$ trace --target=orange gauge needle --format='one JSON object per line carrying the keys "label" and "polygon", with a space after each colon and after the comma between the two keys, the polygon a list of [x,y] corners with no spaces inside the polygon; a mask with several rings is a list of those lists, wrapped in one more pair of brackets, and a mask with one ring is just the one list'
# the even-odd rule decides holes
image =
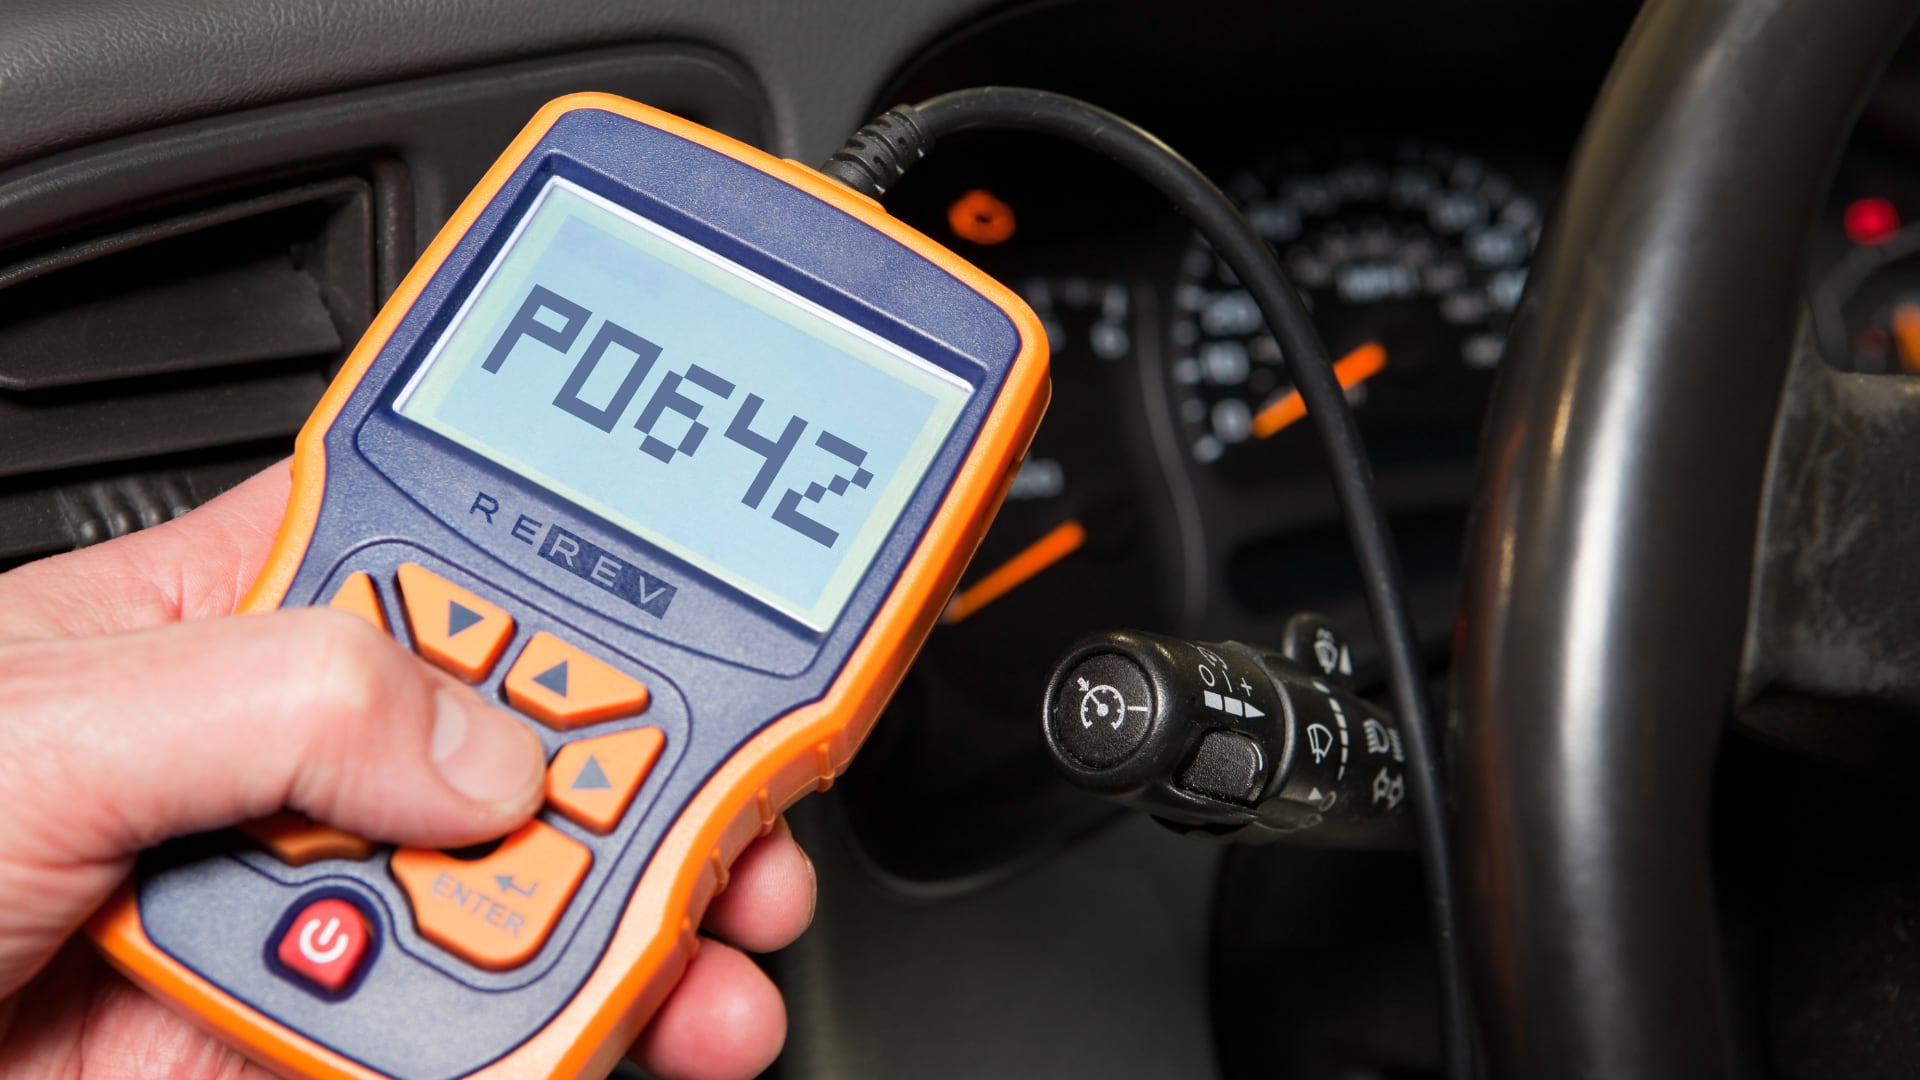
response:
{"label": "orange gauge needle", "polygon": [[1901,370],[1911,374],[1920,374],[1920,303],[1906,301],[1897,305],[1892,312],[1892,327],[1897,341]]}
{"label": "orange gauge needle", "polygon": [[[1387,355],[1383,346],[1376,342],[1367,342],[1336,361],[1333,366],[1336,377],[1343,388],[1349,389],[1381,371],[1386,363]],[[1261,409],[1253,418],[1251,429],[1256,438],[1268,438],[1303,418],[1306,412],[1303,400],[1297,390],[1290,390]]]}
{"label": "orange gauge needle", "polygon": [[1000,566],[954,596],[942,614],[941,623],[952,625],[964,620],[1037,575],[1082,546],[1087,532],[1079,522],[1070,520],[1054,528]]}

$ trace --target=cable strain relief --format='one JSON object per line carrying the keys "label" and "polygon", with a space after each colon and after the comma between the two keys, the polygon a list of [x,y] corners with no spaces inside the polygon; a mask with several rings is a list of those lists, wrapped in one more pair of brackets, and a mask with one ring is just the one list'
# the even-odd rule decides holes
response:
{"label": "cable strain relief", "polygon": [[931,149],[931,141],[912,106],[899,106],[888,111],[863,126],[851,136],[843,147],[829,158],[821,171],[855,191],[878,199]]}

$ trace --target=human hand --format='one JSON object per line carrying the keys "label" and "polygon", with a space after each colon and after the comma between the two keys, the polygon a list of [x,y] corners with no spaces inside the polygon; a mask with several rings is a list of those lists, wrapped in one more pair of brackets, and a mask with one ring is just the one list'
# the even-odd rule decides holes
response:
{"label": "human hand", "polygon": [[[149,1075],[189,1078],[267,1075],[127,983],[72,936],[126,876],[135,854],[169,837],[237,824],[286,807],[371,839],[422,846],[458,846],[499,836],[527,819],[539,805],[545,761],[539,742],[522,724],[353,616],[317,608],[225,619],[262,566],[288,495],[288,469],[279,465],[178,520],[97,547],[33,563],[0,577],[0,725],[7,747],[0,755],[0,1076]],[[642,1065],[667,1080],[728,1080],[756,1075],[773,1060],[785,1039],[785,1008],[772,982],[737,948],[711,941],[699,953],[634,1050]],[[811,920],[813,870],[783,823],[744,852],[704,921],[707,933],[742,950],[765,951],[789,944]]]}

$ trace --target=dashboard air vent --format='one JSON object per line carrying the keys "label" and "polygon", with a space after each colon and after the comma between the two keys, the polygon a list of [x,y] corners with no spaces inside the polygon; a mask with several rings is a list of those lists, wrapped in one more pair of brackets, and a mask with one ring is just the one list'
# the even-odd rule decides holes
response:
{"label": "dashboard air vent", "polygon": [[[0,567],[18,559],[106,539],[182,511],[204,498],[208,478],[283,453],[337,366],[371,320],[376,303],[374,198],[365,178],[333,177],[234,199],[53,246],[0,265],[0,509]],[[139,472],[112,466],[138,461]]]}

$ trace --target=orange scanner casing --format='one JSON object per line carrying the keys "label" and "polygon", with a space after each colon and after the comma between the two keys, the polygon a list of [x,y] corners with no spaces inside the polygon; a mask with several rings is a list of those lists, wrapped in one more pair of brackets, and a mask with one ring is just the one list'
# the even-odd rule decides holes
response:
{"label": "orange scanner casing", "polygon": [[[549,749],[551,804],[492,852],[396,852],[288,817],[153,852],[86,929],[115,967],[257,1062],[286,1076],[551,1078],[607,1075],[659,1006],[698,947],[697,927],[738,853],[804,793],[826,789],[850,762],[930,630],[1009,487],[1048,401],[1046,336],[1016,295],[878,207],[814,171],[630,100],[584,93],[545,106],[467,197],[380,313],[297,437],[291,501],[268,561],[240,611],[330,603],[361,615],[527,721]],[[739,325],[789,325],[868,364],[840,384],[837,363],[793,374],[812,346],[742,360],[648,328],[692,315],[645,307],[665,286],[625,289],[620,324],[537,284],[566,266],[539,261],[511,294],[522,234],[531,253],[558,191],[574,201],[553,238],[604,216],[606,234],[659,236],[646,257],[743,302]],[[414,417],[439,358],[477,387],[498,373],[572,384],[525,395],[528,427],[620,445],[619,488],[604,469],[566,483]],[[724,513],[753,513],[766,543],[826,546],[839,567],[813,606],[774,592],[745,561],[682,541],[722,509],[635,519],[613,501],[670,489],[675,468],[756,480],[744,495],[727,488]],[[860,394],[902,394],[883,379],[927,390],[931,420],[867,442],[912,444],[917,461],[854,445]],[[504,311],[533,312],[497,335],[498,371],[458,359],[463,327],[487,328],[496,281]],[[328,961],[358,965],[334,990],[300,974]],[[339,960],[341,939],[365,929],[365,951]],[[434,407],[451,416],[462,381]],[[620,363],[632,378],[611,390]]]}

